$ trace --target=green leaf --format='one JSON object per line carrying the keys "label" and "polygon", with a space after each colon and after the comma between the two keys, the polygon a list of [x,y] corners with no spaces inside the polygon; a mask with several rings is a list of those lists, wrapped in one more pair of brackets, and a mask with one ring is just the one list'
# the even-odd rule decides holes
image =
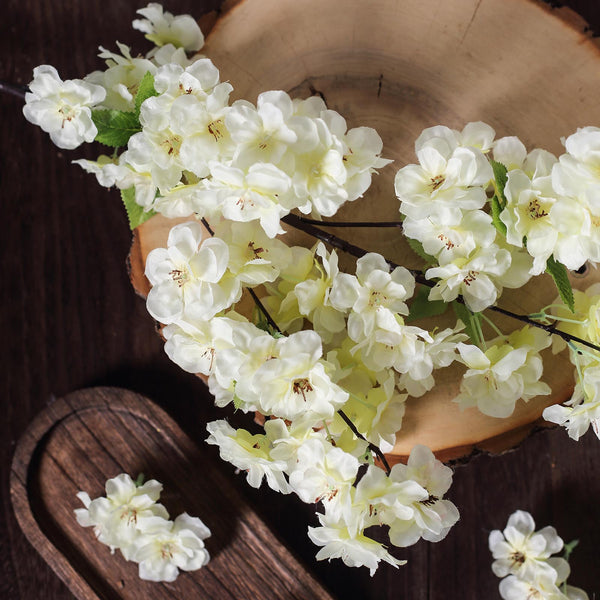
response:
{"label": "green leaf", "polygon": [[490,160],[494,175],[494,185],[498,201],[503,209],[507,201],[504,192],[507,182],[507,167],[503,164],[494,160]]}
{"label": "green leaf", "polygon": [[475,321],[481,319],[480,313],[474,313],[467,308],[464,304],[456,300],[451,303],[457,318],[463,322],[465,326],[465,331],[473,344],[480,346],[481,342],[479,332],[475,325]]}
{"label": "green leaf", "polygon": [[131,187],[121,191],[121,197],[126,209],[131,230],[133,230],[140,225],[156,214],[156,212],[152,210],[148,211],[144,211],[143,207],[136,203],[135,198],[135,187]]}
{"label": "green leaf", "polygon": [[501,233],[506,238],[507,229],[506,225],[501,221],[500,216],[503,209],[498,200],[498,198],[495,194],[490,201],[491,206],[491,210],[492,222],[497,231]]}
{"label": "green leaf", "polygon": [[574,298],[572,286],[569,280],[566,267],[561,263],[555,260],[553,256],[550,256],[547,262],[546,268],[546,272],[552,276],[561,298],[563,302],[571,311],[573,313],[575,312],[574,305]]}
{"label": "green leaf", "polygon": [[105,145],[116,148],[126,146],[130,137],[141,130],[138,116],[133,112],[124,112],[115,110],[99,109],[92,111],[92,119],[98,130],[95,140]]}
{"label": "green leaf", "polygon": [[135,99],[135,114],[139,117],[141,105],[148,98],[159,95],[155,89],[154,84],[154,78],[150,71],[147,71],[139,84],[137,93]]}
{"label": "green leaf", "polygon": [[443,314],[447,310],[448,306],[446,302],[439,300],[428,300],[429,290],[428,286],[420,286],[420,287],[410,306],[410,312],[406,319],[406,322],[410,322],[422,318],[436,316]]}
{"label": "green leaf", "polygon": [[425,252],[422,245],[419,241],[415,239],[409,238],[405,236],[405,239],[413,252],[414,252],[428,264],[436,264],[436,259],[430,255]]}
{"label": "green leaf", "polygon": [[235,394],[234,393],[233,402],[235,411],[239,410],[243,405],[243,401],[240,397]]}

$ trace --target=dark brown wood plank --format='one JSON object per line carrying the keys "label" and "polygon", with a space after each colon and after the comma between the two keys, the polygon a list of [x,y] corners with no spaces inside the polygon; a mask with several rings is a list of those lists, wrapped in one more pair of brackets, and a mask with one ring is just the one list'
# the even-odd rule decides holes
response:
{"label": "dark brown wood plank", "polygon": [[[125,266],[131,239],[118,195],[100,188],[69,161],[86,155],[86,151],[60,152],[40,130],[26,122],[21,113],[22,102],[13,96],[0,95],[2,143],[0,147],[0,200],[7,225],[0,239],[0,328],[2,332],[0,392],[1,411],[0,428],[0,599],[14,600],[72,600],[73,596],[22,534],[13,513],[8,485],[10,465],[16,443],[36,414],[46,407],[52,394],[59,396],[90,385],[110,385],[130,388],[148,396],[165,408],[196,441],[206,437],[203,423],[223,413],[215,410],[201,383],[181,371],[167,360],[142,301],[132,293]],[[599,443],[590,433],[577,445],[559,430],[528,439],[516,452],[495,458],[482,457],[457,470],[452,495],[463,517],[445,541],[438,545],[419,544],[405,551],[392,551],[410,562],[399,571],[383,566],[372,580],[364,571],[313,561],[317,549],[306,538],[307,523],[315,525],[314,509],[265,489],[254,491],[226,464],[220,471],[270,525],[338,596],[344,598],[430,600],[498,600],[497,579],[491,574],[487,540],[489,530],[503,526],[509,513],[518,508],[531,510],[540,525],[554,524],[565,539],[581,538],[572,560],[572,581],[600,597],[597,550],[600,540],[597,500],[600,493]],[[147,3],[141,0],[5,0],[1,6],[0,78],[23,85],[30,81],[33,67],[43,63],[55,65],[64,77],[79,77],[101,65],[94,52],[99,44],[113,49],[115,39],[141,49],[141,36],[129,27],[135,9]],[[165,4],[170,11],[198,14],[219,4],[217,0],[172,0]],[[561,3],[576,8],[600,33],[600,4],[595,0],[569,0]]]}

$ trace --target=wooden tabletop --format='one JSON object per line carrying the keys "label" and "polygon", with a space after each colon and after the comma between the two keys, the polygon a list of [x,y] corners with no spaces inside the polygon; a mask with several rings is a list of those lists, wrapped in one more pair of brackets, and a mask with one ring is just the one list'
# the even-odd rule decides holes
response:
{"label": "wooden tabletop", "polygon": [[[13,515],[7,483],[14,446],[33,417],[53,399],[81,388],[100,385],[124,387],[143,394],[160,404],[194,440],[206,437],[204,422],[218,415],[202,383],[168,361],[143,302],[132,292],[125,266],[131,238],[118,195],[102,188],[69,161],[83,156],[94,157],[88,148],[73,152],[59,151],[46,135],[23,119],[21,99],[1,93],[0,195],[6,228],[0,239],[1,291],[0,331],[4,334],[0,352],[1,387],[0,454],[2,517],[0,521],[0,599],[55,600],[73,597],[24,537]],[[457,467],[450,497],[460,508],[461,520],[441,544],[421,543],[393,554],[410,562],[398,571],[384,565],[372,579],[364,569],[348,569],[336,563],[315,563],[316,549],[306,537],[307,524],[315,524],[312,508],[264,489],[256,493],[224,463],[218,466],[255,508],[280,539],[291,548],[335,597],[377,599],[498,599],[498,579],[491,573],[487,537],[491,529],[503,527],[510,513],[519,508],[532,512],[539,526],[553,524],[566,541],[579,537],[580,544],[573,554],[571,582],[600,598],[600,509],[600,443],[591,432],[576,444],[561,429],[534,434],[517,450],[499,457],[477,456],[465,467]],[[0,79],[27,85],[35,65],[54,64],[64,78],[76,78],[100,66],[94,50],[99,44],[113,49],[115,39],[140,48],[140,35],[129,28],[135,10],[146,2],[115,0],[4,0],[0,30]],[[165,3],[172,13],[199,13],[219,6],[219,0],[174,0]],[[595,31],[600,31],[600,4],[595,0],[573,0],[561,3],[577,9]]]}

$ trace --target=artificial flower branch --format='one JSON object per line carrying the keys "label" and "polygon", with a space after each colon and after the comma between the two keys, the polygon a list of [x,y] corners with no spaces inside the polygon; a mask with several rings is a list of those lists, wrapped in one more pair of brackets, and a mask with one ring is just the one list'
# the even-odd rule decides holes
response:
{"label": "artificial flower branch", "polygon": [[298,217],[301,221],[308,224],[324,226],[325,227],[337,227],[360,228],[402,228],[402,221],[397,221],[366,222],[354,221],[332,221],[330,220],[326,221],[311,219],[304,217]]}
{"label": "artificial flower branch", "polygon": [[[495,130],[483,123],[468,123],[461,132],[441,126],[425,129],[414,144],[418,163],[400,168],[394,181],[404,235],[414,249],[428,259],[428,271],[409,270],[324,231],[320,219],[333,217],[344,204],[358,200],[369,188],[373,174],[391,162],[381,156],[383,142],[375,130],[365,127],[348,128],[343,116],[328,108],[322,98],[293,99],[283,91],[262,92],[254,103],[228,100],[233,89],[208,58],[198,56],[204,37],[190,15],[174,16],[152,2],[134,23],[156,46],[145,56],[133,56],[129,47],[118,44],[119,53],[101,49],[107,67],[80,80],[62,81],[54,66],[37,67],[25,98],[24,116],[47,132],[60,148],[71,149],[95,140],[115,150],[108,156],[76,161],[105,187],[119,187],[132,230],[158,212],[167,218],[190,218],[170,229],[166,248],[156,248],[147,255],[145,273],[151,286],[146,302],[149,313],[163,325],[166,354],[186,371],[205,375],[216,404],[266,416],[263,435],[232,427],[224,420],[208,423],[209,442],[257,488],[264,480],[273,489],[321,505],[320,526],[309,528],[309,537],[321,548],[316,559],[340,558],[350,566],[368,566],[372,575],[381,560],[395,566],[403,564],[364,532],[373,525],[386,526],[391,544],[404,548],[420,540],[441,541],[458,518],[457,508],[444,498],[453,474],[423,445],[413,448],[407,464],[381,469],[366,450],[374,443],[384,453],[393,449],[409,396],[420,397],[435,387],[434,371],[458,362],[466,367],[455,402],[496,418],[511,416],[517,402],[552,392],[542,377],[542,350],[551,344],[550,332],[569,340],[570,358],[577,367],[578,381],[571,401],[545,409],[544,418],[565,426],[575,440],[591,427],[600,433],[600,360],[582,345],[598,350],[600,289],[573,290],[566,272],[600,260],[600,226],[590,199],[598,188],[599,128],[586,127],[565,140],[566,152],[560,159],[541,149],[529,151],[516,137],[495,139]],[[518,288],[548,270],[565,305],[560,330],[495,306],[504,288]],[[484,341],[480,315],[487,307],[525,323],[522,329]],[[429,331],[409,322],[413,319],[441,314],[453,300],[455,312],[478,345],[470,344],[461,326]],[[282,222],[298,228],[320,240],[313,248],[285,245]],[[239,314],[234,308],[247,288],[265,318]],[[355,274],[340,272],[336,248],[357,257]],[[197,218],[211,223],[209,239]]]}
{"label": "artificial flower branch", "polygon": [[[319,221],[305,219],[293,214],[289,214],[282,218],[282,222],[286,223],[334,247],[359,258],[366,255],[368,251],[345,240],[329,232],[325,232],[314,226]],[[557,335],[567,342],[576,342],[600,353],[600,347],[582,338],[558,329],[553,325],[541,323],[526,315],[518,314],[495,305],[489,305],[487,309],[543,330],[550,334]],[[418,283],[433,288],[437,282],[426,279],[423,271],[415,269],[408,269]],[[400,266],[395,262],[385,258],[392,270]],[[454,300],[465,305],[464,298],[459,295]]]}
{"label": "artificial flower branch", "polygon": [[378,446],[367,440],[358,430],[350,418],[346,415],[342,409],[338,409],[337,412],[354,434],[358,438],[366,442],[367,442],[369,449],[376,454],[376,455],[382,463],[388,476],[391,474],[391,468],[385,456],[381,451]]}

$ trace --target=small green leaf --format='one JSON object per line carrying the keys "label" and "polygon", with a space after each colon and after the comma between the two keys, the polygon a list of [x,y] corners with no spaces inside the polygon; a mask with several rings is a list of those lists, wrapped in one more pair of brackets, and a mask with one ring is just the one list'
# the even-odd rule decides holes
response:
{"label": "small green leaf", "polygon": [[421,258],[428,264],[436,264],[436,259],[430,255],[425,252],[422,245],[419,241],[415,239],[409,238],[405,236],[405,238],[410,248]]}
{"label": "small green leaf", "polygon": [[114,110],[101,109],[92,111],[92,119],[98,130],[95,140],[105,145],[116,148],[126,146],[130,137],[141,130],[138,116],[133,112],[125,112]]}
{"label": "small green leaf", "polygon": [[507,167],[503,164],[494,160],[490,160],[494,175],[494,185],[498,201],[503,209],[507,201],[504,192],[507,182]]}
{"label": "small green leaf", "polygon": [[552,276],[560,296],[563,302],[571,311],[573,313],[575,312],[574,305],[574,298],[572,286],[569,280],[566,267],[561,263],[555,260],[553,256],[550,256],[547,262],[546,268],[546,272]]}
{"label": "small green leaf", "polygon": [[133,230],[140,225],[156,214],[156,212],[152,210],[148,211],[144,211],[143,207],[136,203],[135,198],[135,187],[131,187],[121,191],[121,197],[126,209],[131,230]]}
{"label": "small green leaf", "polygon": [[421,285],[410,306],[410,312],[406,319],[406,322],[410,322],[422,318],[436,316],[443,314],[447,310],[448,306],[446,302],[439,300],[428,300],[429,292],[430,288]]}
{"label": "small green leaf", "polygon": [[235,394],[234,395],[233,400],[234,408],[236,411],[240,409],[243,405],[243,401],[240,397]]}
{"label": "small green leaf", "polygon": [[481,342],[479,332],[475,325],[475,321],[482,318],[479,313],[474,313],[467,308],[464,304],[456,300],[451,303],[457,318],[463,322],[465,326],[465,331],[473,344],[480,346]]}
{"label": "small green leaf", "polygon": [[577,547],[579,543],[579,539],[575,539],[568,543],[569,544],[564,544],[564,549],[563,558],[567,561],[569,561],[570,556],[575,548]]}
{"label": "small green leaf", "polygon": [[147,71],[139,84],[137,93],[135,99],[135,114],[139,117],[141,105],[148,98],[159,95],[155,89],[154,84],[154,78],[150,71]]}
{"label": "small green leaf", "polygon": [[492,222],[497,231],[501,233],[506,238],[507,228],[500,218],[500,215],[503,209],[498,200],[498,198],[495,194],[490,201],[491,206],[491,210]]}

